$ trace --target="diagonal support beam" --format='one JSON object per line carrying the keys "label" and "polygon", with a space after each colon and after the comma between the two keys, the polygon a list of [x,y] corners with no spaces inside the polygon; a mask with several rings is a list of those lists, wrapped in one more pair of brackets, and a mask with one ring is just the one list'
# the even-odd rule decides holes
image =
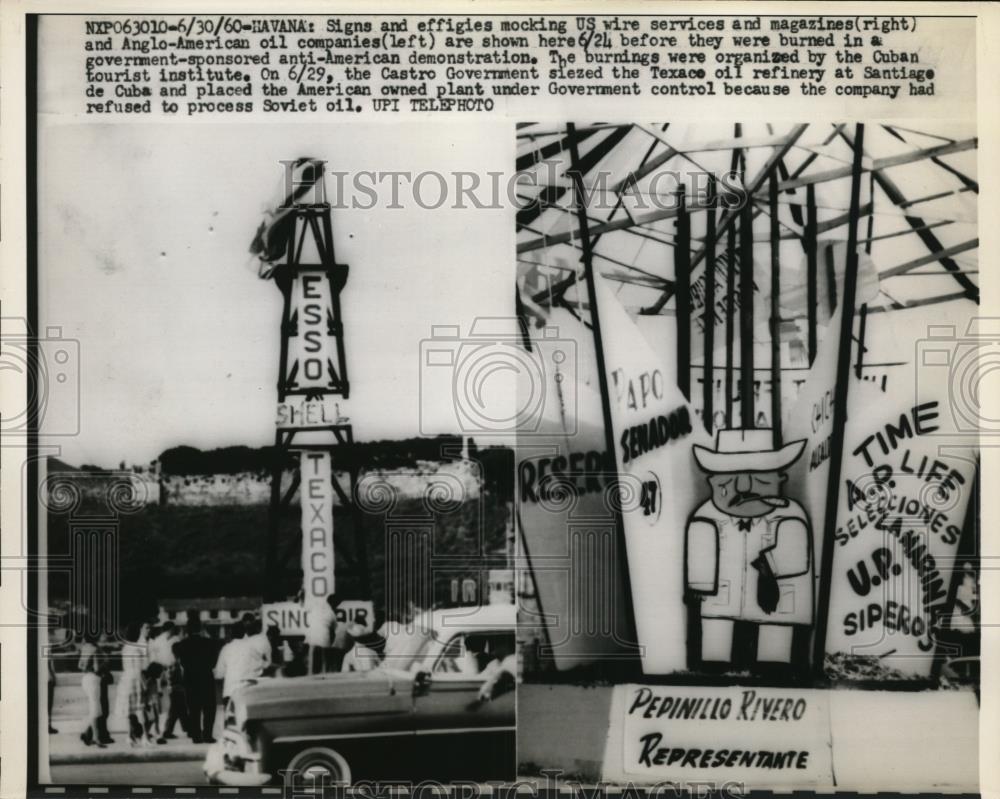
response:
{"label": "diagonal support beam", "polygon": [[[637,170],[630,172],[628,176],[617,184],[612,189],[617,196],[615,205],[608,218],[610,221],[622,206],[625,190],[638,179],[637,174],[643,176],[656,166],[677,154],[671,151],[652,157],[658,142],[654,140],[644,155]],[[580,275],[575,273],[550,288],[531,297],[533,302],[540,303],[548,297],[559,298],[578,281]],[[593,256],[633,270],[631,265],[620,262],[593,251],[602,236],[599,232],[590,243],[590,249]],[[543,237],[542,242],[543,247],[548,246],[550,240]],[[672,292],[673,284],[665,280],[665,284]],[[581,245],[571,244],[582,251]],[[668,124],[663,124],[663,131],[667,128]],[[520,246],[516,251],[521,252]]]}
{"label": "diagonal support beam", "polygon": [[[938,253],[946,249],[933,232],[920,217],[907,215],[903,218],[919,237],[931,253]],[[967,297],[979,304],[979,289],[962,271],[959,265],[951,258],[947,256],[942,256],[940,262],[948,272],[952,273],[954,278],[964,291]],[[874,172],[875,181],[893,204],[900,206],[908,200],[892,179],[879,169]],[[850,146],[854,147],[852,137],[842,129],[839,134]]]}
{"label": "diagonal support beam", "polygon": [[[652,152],[661,140],[651,131],[644,127],[639,128],[653,137],[654,141],[637,169],[630,172],[621,180],[609,188],[618,196],[618,201],[608,221],[594,225],[590,230],[595,237],[595,245],[604,232],[629,228],[638,223],[631,218],[618,220],[614,222],[610,220],[620,207],[622,198],[629,188],[677,155],[678,151],[668,145],[666,150],[653,157]],[[522,243],[517,246],[517,253],[528,252],[555,244],[570,242],[579,236],[579,231],[572,229],[566,233],[542,237],[538,239]],[[642,217],[640,222],[644,224],[666,218],[676,217],[676,209],[664,209],[665,213],[655,213]]]}
{"label": "diagonal support beam", "polygon": [[882,279],[906,274],[919,267],[974,249],[979,247],[979,239],[973,239],[918,258],[896,266],[879,273],[879,278]]}
{"label": "diagonal support beam", "polygon": [[[927,148],[920,149],[872,160],[870,168],[863,168],[863,172],[873,171],[877,174],[882,170],[933,158],[937,156],[963,152],[977,148],[979,139],[974,138]],[[814,183],[822,183],[845,178],[851,176],[851,166],[845,166],[798,177],[781,183],[778,189],[785,191]],[[842,131],[840,135],[846,140],[850,137]]]}
{"label": "diagonal support beam", "polygon": [[[546,206],[555,204],[569,191],[569,187],[555,185],[544,187],[534,202],[518,211],[516,217],[518,227],[530,224],[538,218]],[[626,137],[631,130],[631,126],[623,126],[614,130],[607,136],[593,147],[586,155],[580,157],[579,168],[582,174],[587,174]]]}
{"label": "diagonal support beam", "polygon": [[948,294],[932,297],[927,297],[902,303],[894,300],[892,306],[880,306],[869,309],[869,313],[877,313],[890,312],[896,310],[909,309],[928,306],[945,303],[967,298],[965,292],[956,292]]}
{"label": "diagonal support beam", "polygon": [[[935,156],[931,158],[932,162],[957,178],[962,183],[965,188],[979,194],[979,186],[978,182],[970,178],[959,170],[944,162],[939,157]],[[883,128],[889,133],[900,141],[908,143],[906,139],[892,126],[884,125]]]}
{"label": "diagonal support beam", "polygon": [[[676,217],[678,212],[676,208],[665,209],[634,219],[627,217],[592,225],[590,229],[591,236],[599,236],[617,230],[625,230],[639,225]],[[580,237],[579,231],[574,229],[565,232],[523,242],[517,245],[516,252],[520,254],[559,244],[572,242]]]}
{"label": "diagonal support beam", "polygon": [[[569,142],[567,137],[562,136],[555,141],[532,150],[516,158],[516,171],[520,172],[530,168],[539,162],[551,158],[568,149]],[[595,128],[579,132],[580,141],[584,141],[598,132]]]}

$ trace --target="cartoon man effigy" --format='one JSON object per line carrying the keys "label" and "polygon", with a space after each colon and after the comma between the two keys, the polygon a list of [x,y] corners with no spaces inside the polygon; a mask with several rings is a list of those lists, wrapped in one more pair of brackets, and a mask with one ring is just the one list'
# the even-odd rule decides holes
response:
{"label": "cartoon man effigy", "polygon": [[[794,676],[803,676],[808,668],[809,631],[813,622],[813,571],[812,538],[807,513],[798,503],[781,495],[788,469],[802,453],[806,441],[796,441],[774,449],[771,429],[718,430],[715,449],[694,445],[694,455],[700,467],[707,473],[712,495],[691,514],[686,529],[686,587],[700,618],[700,652],[689,653],[689,663],[701,668],[748,668],[755,671],[787,670]],[[689,647],[699,647],[698,635],[689,635]]]}

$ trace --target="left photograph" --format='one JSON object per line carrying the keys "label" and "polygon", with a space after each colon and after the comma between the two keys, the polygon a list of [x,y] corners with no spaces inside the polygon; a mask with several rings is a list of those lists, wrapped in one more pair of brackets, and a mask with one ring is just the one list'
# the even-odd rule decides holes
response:
{"label": "left photograph", "polygon": [[64,124],[40,116],[38,135],[37,329],[47,333],[36,354],[39,454],[28,466],[32,552],[41,564],[32,601],[39,620],[30,652],[39,785],[195,785],[252,786],[379,781],[514,780],[516,770],[516,662],[513,548],[513,450],[501,404],[511,396],[482,335],[513,317],[505,203],[454,204],[454,173],[506,168],[505,138],[460,125]]}

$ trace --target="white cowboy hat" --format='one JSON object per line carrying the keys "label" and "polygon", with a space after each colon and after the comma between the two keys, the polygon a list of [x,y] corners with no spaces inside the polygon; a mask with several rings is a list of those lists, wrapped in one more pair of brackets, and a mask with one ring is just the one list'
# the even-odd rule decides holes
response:
{"label": "white cowboy hat", "polygon": [[698,445],[693,448],[696,461],[703,470],[713,473],[780,471],[789,467],[801,454],[805,446],[805,439],[789,443],[776,450],[773,446],[773,430],[766,428],[744,430],[740,429],[718,430],[714,450]]}

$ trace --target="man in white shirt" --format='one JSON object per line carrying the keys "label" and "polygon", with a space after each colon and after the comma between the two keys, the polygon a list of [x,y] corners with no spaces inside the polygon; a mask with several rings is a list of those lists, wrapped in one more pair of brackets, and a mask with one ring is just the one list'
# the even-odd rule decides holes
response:
{"label": "man in white shirt", "polygon": [[336,636],[337,624],[336,607],[340,603],[335,594],[330,594],[324,603],[312,604],[308,606],[308,625],[304,641],[309,648],[308,658],[309,674],[321,673],[326,670],[328,656],[327,652],[330,648]]}
{"label": "man in white shirt", "polygon": [[[163,628],[159,635],[149,642],[149,658],[151,663],[158,663],[163,666],[157,690],[160,696],[160,701],[163,706],[160,712],[164,719],[178,721],[181,708],[176,708],[171,712],[172,705],[175,700],[174,693],[174,686],[178,681],[174,670],[177,659],[174,655],[174,645],[181,639],[172,621],[163,622]],[[173,722],[169,728],[173,730]]]}
{"label": "man in white shirt", "polygon": [[233,638],[221,648],[214,670],[214,677],[223,680],[222,694],[224,707],[228,704],[228,700],[242,679],[240,672],[244,659],[240,651],[246,643],[244,627],[237,625],[233,631]]}
{"label": "man in white shirt", "polygon": [[347,633],[347,624],[342,623],[337,619],[331,635],[331,647],[327,650],[327,654],[325,666],[327,671],[336,672],[340,671],[343,660],[351,644],[350,638]]}
{"label": "man in white shirt", "polygon": [[370,633],[361,624],[353,623],[347,627],[347,634],[354,643],[353,647],[344,655],[341,671],[346,672],[352,671],[363,672],[370,671],[380,666],[385,648],[385,639],[377,633]]}
{"label": "man in white shirt", "polygon": [[162,665],[166,671],[173,666],[176,660],[172,650],[173,644],[179,640],[174,623],[168,620],[163,626],[161,633],[149,642],[149,653],[151,661]]}
{"label": "man in white shirt", "polygon": [[479,693],[479,701],[489,701],[512,690],[516,686],[517,676],[517,656],[510,641],[502,639],[497,641],[494,651],[494,659],[485,667],[480,676],[483,680]]}
{"label": "man in white shirt", "polygon": [[259,619],[254,619],[248,628],[244,646],[240,651],[243,658],[242,680],[254,679],[262,677],[271,664],[272,658],[271,643],[263,630],[262,623]]}

